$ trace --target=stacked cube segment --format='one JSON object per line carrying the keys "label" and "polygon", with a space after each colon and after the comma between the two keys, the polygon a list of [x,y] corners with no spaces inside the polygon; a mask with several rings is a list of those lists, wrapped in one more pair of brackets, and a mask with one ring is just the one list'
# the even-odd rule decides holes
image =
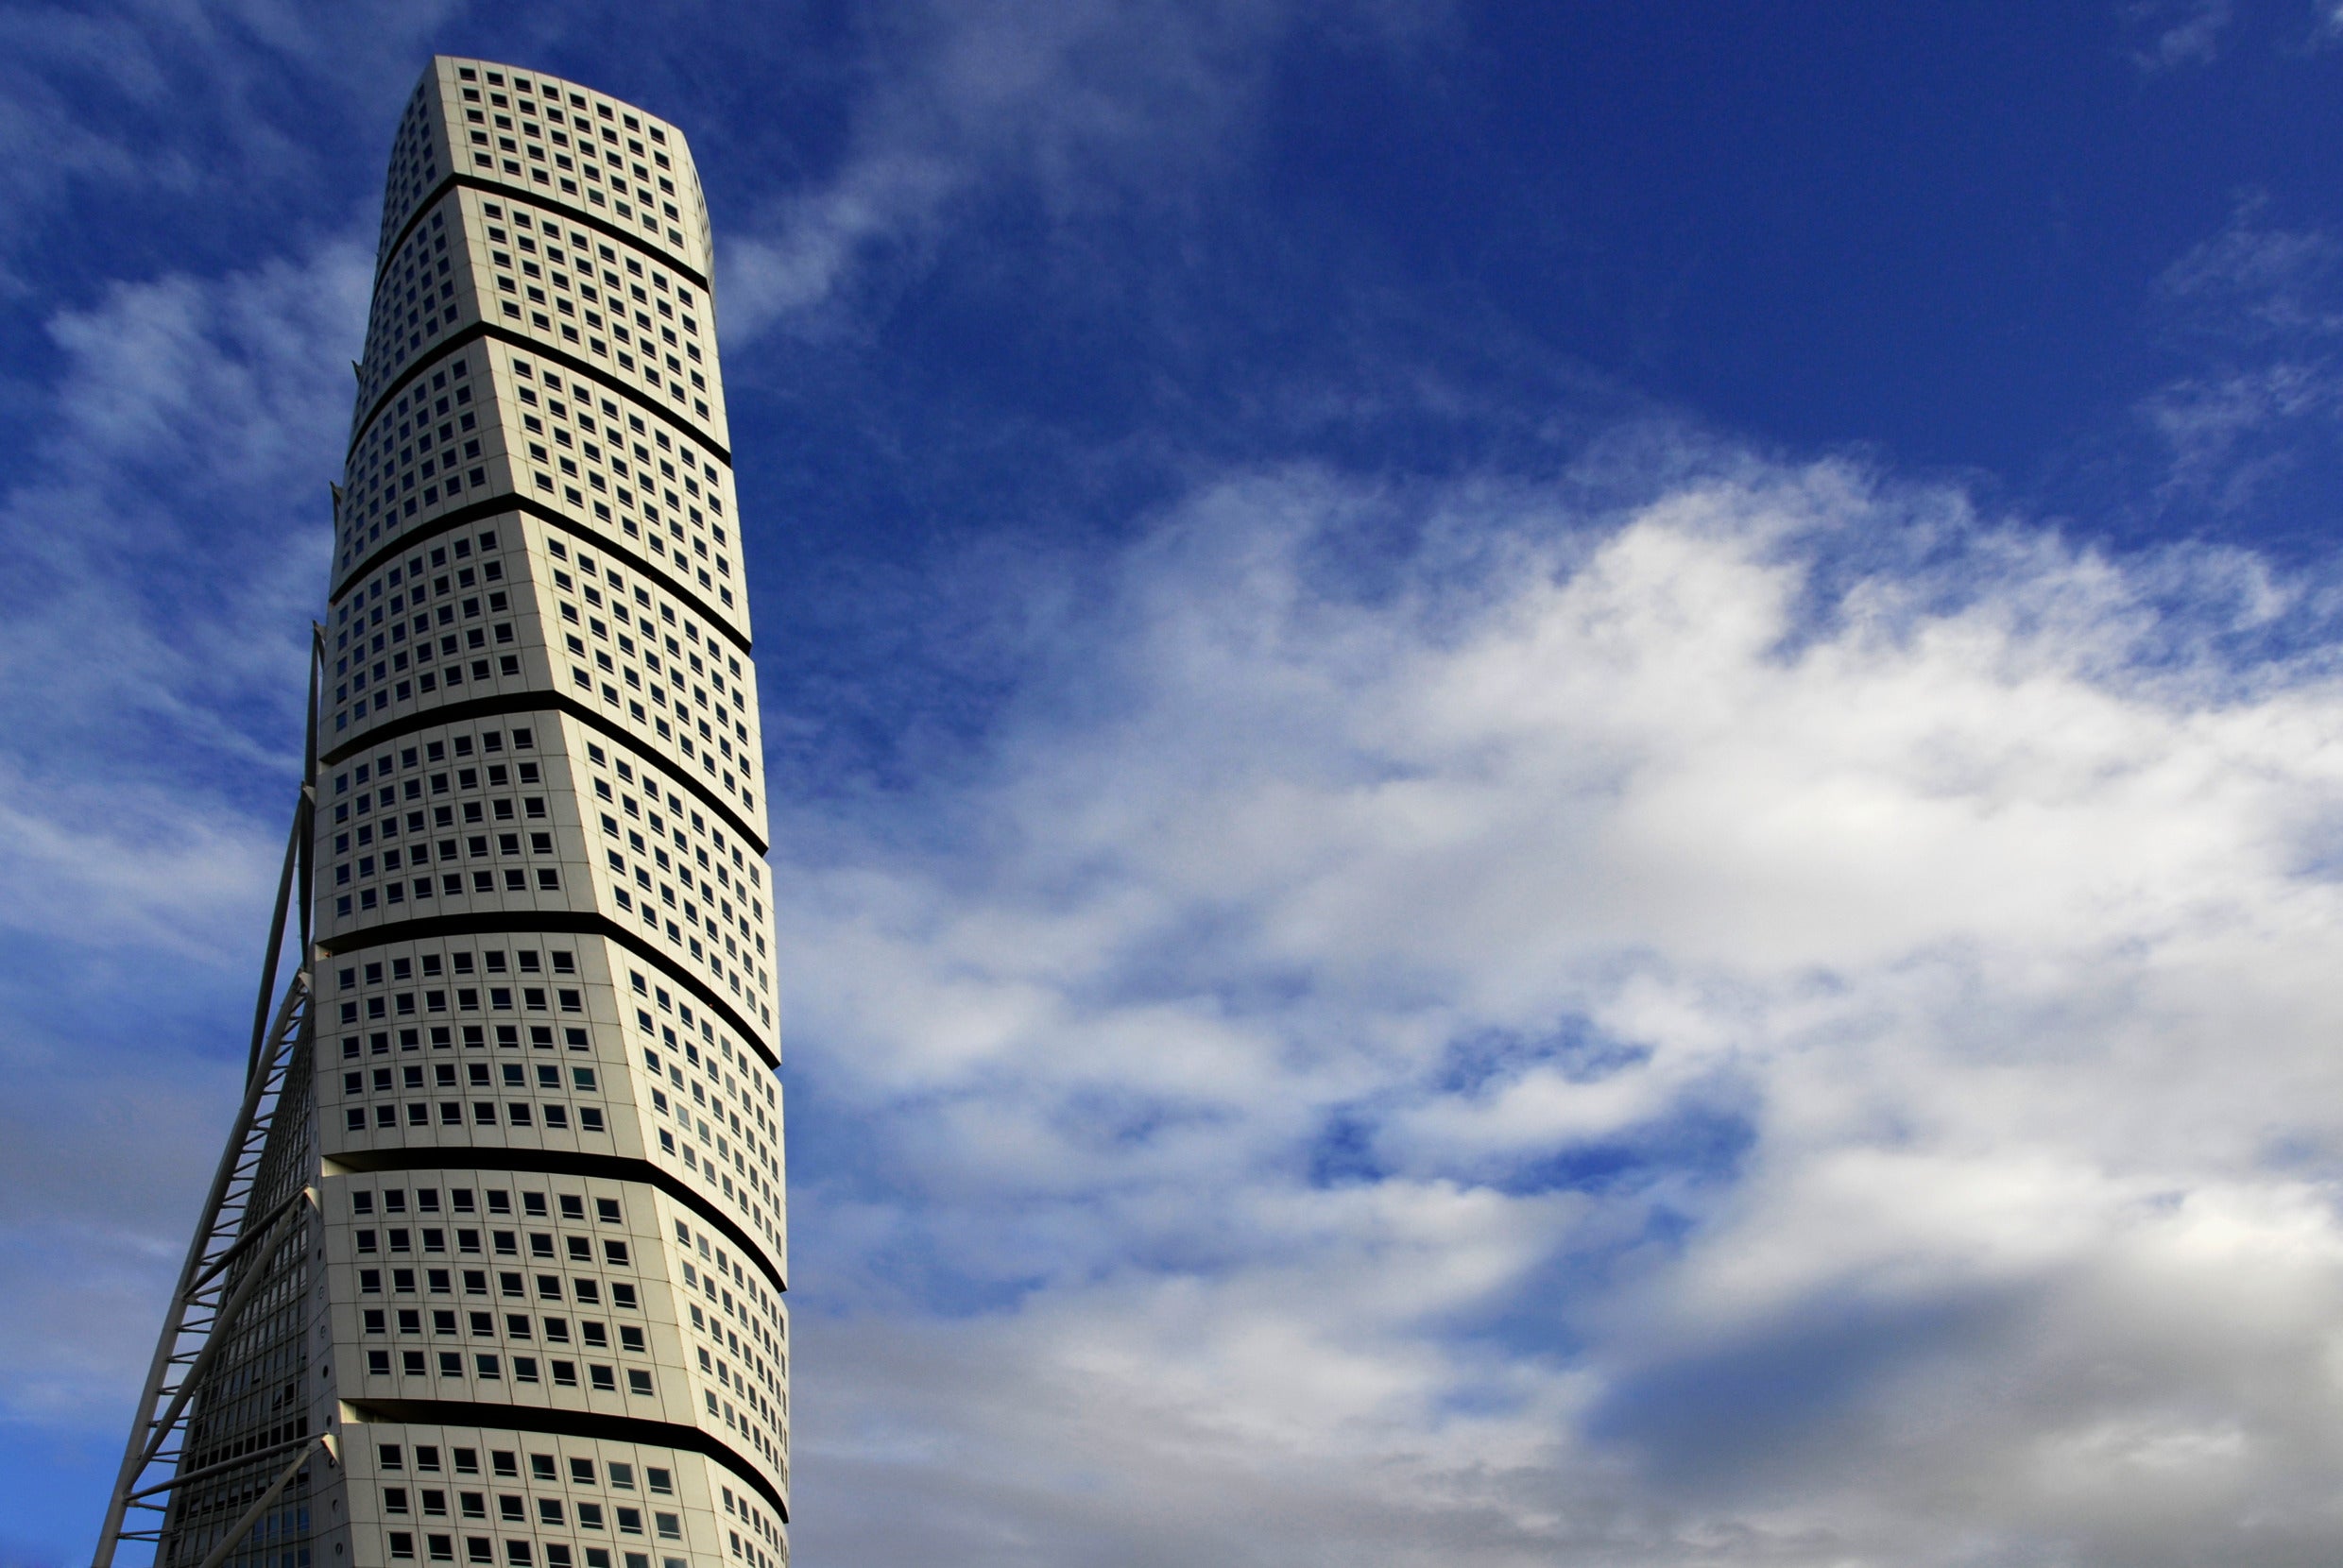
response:
{"label": "stacked cube segment", "polygon": [[[264,1434],[333,1433],[334,1463],[311,1463],[222,1562],[341,1568],[458,1563],[513,1568],[653,1568],[785,1562],[789,1472],[785,1213],[766,823],[739,526],[710,296],[710,228],[687,145],[675,127],[581,85],[476,60],[435,59],[398,128],[336,531],[318,716],[310,1040],[302,1116],[280,1116],[270,1140],[306,1139],[316,1211],[240,1403],[206,1389],[189,1452],[280,1452]],[[157,1560],[199,1568],[249,1485],[202,1508],[183,1488]]]}

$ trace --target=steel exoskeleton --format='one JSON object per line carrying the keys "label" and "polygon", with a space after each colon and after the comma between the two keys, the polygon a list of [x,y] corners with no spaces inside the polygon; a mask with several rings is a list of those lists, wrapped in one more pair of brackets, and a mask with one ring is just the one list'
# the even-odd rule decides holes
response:
{"label": "steel exoskeleton", "polygon": [[[317,722],[324,658],[323,629],[313,625],[303,772],[278,887],[252,1028],[245,1095],[204,1202],[145,1385],[93,1559],[94,1568],[111,1568],[121,1542],[161,1542],[188,1486],[269,1461],[274,1476],[224,1527],[214,1526],[211,1548],[192,1568],[214,1568],[231,1553],[267,1508],[319,1454],[336,1462],[332,1434],[305,1430],[266,1446],[189,1464],[189,1437],[245,1310],[270,1274],[270,1255],[288,1240],[305,1249],[316,1202],[314,1143],[301,1172],[277,1174],[278,1196],[263,1193],[265,1160],[288,1096],[307,1096],[309,1085],[291,1082],[294,1067],[308,1063],[312,1039],[312,842],[316,799]],[[276,990],[288,926],[297,931],[299,962],[281,997]]]}

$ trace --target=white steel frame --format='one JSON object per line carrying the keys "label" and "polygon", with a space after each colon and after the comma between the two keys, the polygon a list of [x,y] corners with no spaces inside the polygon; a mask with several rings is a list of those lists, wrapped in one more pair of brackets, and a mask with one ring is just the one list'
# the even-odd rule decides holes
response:
{"label": "white steel frame", "polygon": [[[266,1213],[252,1212],[254,1183],[285,1091],[288,1066],[312,1036],[312,841],[316,802],[317,723],[324,657],[324,628],[314,623],[303,772],[277,893],[252,1027],[246,1093],[206,1197],[145,1382],[93,1559],[94,1568],[111,1568],[122,1542],[160,1542],[172,1495],[182,1485],[272,1456],[268,1451],[190,1471],[179,1470],[190,1422],[220,1348],[230,1342],[238,1315],[268,1273],[260,1261],[289,1227],[308,1225],[316,1210],[315,1177]],[[218,1568],[282,1491],[318,1453],[338,1464],[333,1436],[323,1432],[279,1445],[287,1461],[276,1479],[223,1534],[197,1568]],[[299,963],[271,1014],[288,923],[297,926]],[[257,1261],[238,1274],[233,1265],[249,1254]]]}

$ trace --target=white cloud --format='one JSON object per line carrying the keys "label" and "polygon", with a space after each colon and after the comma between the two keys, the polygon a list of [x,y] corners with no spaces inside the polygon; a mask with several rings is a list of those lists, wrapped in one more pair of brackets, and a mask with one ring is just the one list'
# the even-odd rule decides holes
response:
{"label": "white cloud", "polygon": [[2283,446],[2273,447],[2264,438],[2300,420],[2330,421],[2343,399],[2332,366],[2319,361],[2283,361],[2180,379],[2143,401],[2139,412],[2168,452],[2169,466],[2163,489],[2200,499],[2218,513],[2242,508],[2276,476],[2295,466],[2300,454]]}
{"label": "white cloud", "polygon": [[2162,499],[2200,503],[2216,515],[2236,516],[2322,449],[2343,398],[2332,346],[2343,324],[2343,245],[2323,229],[2285,227],[2272,222],[2266,198],[2250,194],[2240,200],[2227,228],[2183,253],[2157,281],[2164,336],[2184,352],[2190,367],[2139,401],[2136,412],[2168,455]]}
{"label": "white cloud", "polygon": [[2251,196],[2241,202],[2226,229],[2187,251],[2158,279],[2159,294],[2185,310],[2196,329],[2222,338],[2269,337],[2300,343],[2343,330],[2343,311],[2336,298],[2336,275],[2343,263],[2343,244],[2323,230],[2283,228],[2269,224],[2266,200]]}
{"label": "white cloud", "polygon": [[720,260],[725,341],[737,346],[778,325],[801,332],[837,329],[836,296],[850,279],[866,289],[897,269],[881,259],[918,255],[939,239],[952,205],[973,191],[1014,178],[1054,213],[1106,195],[1174,200],[1182,177],[1247,133],[1283,39],[1305,25],[1331,27],[1371,49],[1412,48],[1444,24],[1444,0],[1057,0],[1042,6],[1009,0],[908,1],[868,12],[873,88],[858,104],[846,156],[828,177],[726,242]]}
{"label": "white cloud", "polygon": [[[2322,656],[2218,653],[2234,635],[2316,645],[2327,592],[2215,552],[2113,562],[1829,465],[1791,472],[1729,461],[1605,524],[1519,485],[1396,496],[1315,472],[1271,472],[1207,487],[1143,546],[973,783],[941,797],[783,824],[782,915],[795,1068],[819,1109],[822,1147],[866,1142],[800,1191],[802,1549],[916,1554],[949,1539],[975,1560],[1983,1562],[2287,1561],[2339,1546],[2314,1476],[2332,1458],[2337,1357],[2319,1305],[2343,1279],[2331,1175],[2342,1133],[2332,975],[2343,951],[2331,849],[2343,808],[2343,692]],[[1394,513],[1412,515],[1418,553],[1352,574],[1344,558]],[[894,810],[949,812],[952,837],[902,832]]]}
{"label": "white cloud", "polygon": [[2132,49],[2132,61],[2143,72],[2153,76],[2185,66],[2208,66],[2218,57],[2223,33],[2234,19],[2232,0],[2139,0],[2124,9],[2123,19],[2133,31],[2149,35]]}

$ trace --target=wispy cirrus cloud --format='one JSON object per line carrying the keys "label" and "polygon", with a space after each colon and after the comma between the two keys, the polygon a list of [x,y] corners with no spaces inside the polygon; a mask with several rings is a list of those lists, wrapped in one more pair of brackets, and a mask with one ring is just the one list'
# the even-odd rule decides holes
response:
{"label": "wispy cirrus cloud", "polygon": [[[351,240],[301,259],[212,281],[181,276],[117,285],[94,307],[60,311],[48,329],[65,362],[33,460],[0,497],[0,548],[11,562],[0,649],[9,726],[27,772],[38,775],[50,741],[71,731],[128,769],[167,737],[175,768],[184,770],[186,744],[252,758],[247,734],[221,717],[262,700],[276,716],[298,710],[299,688],[283,673],[307,656],[301,632],[323,575],[328,483],[335,474],[348,371],[335,372],[362,317],[370,257]],[[278,628],[256,639],[247,626]]]}
{"label": "wispy cirrus cloud", "polygon": [[2232,0],[2137,0],[2122,9],[2122,20],[2134,40],[2129,51],[2133,64],[2143,73],[2153,77],[2185,67],[2210,65],[2219,55],[2224,35],[2235,19]]}
{"label": "wispy cirrus cloud", "polygon": [[89,6],[16,5],[0,9],[0,211],[8,213],[0,264],[9,264],[16,247],[32,243],[76,191],[103,190],[114,201],[205,203],[214,209],[244,207],[266,190],[316,190],[325,172],[319,158],[348,130],[377,131],[370,115],[391,111],[429,52],[429,43],[463,8],[441,0],[419,6],[363,5],[316,10],[289,9],[261,0],[199,0],[195,5],[114,0]]}
{"label": "wispy cirrus cloud", "polygon": [[2343,390],[2335,340],[2343,329],[2343,244],[2322,228],[2280,222],[2263,196],[2250,194],[2239,200],[2227,226],[2177,257],[2158,280],[2154,297],[2163,335],[2181,364],[2179,372],[2137,402],[2135,411],[2164,452],[2165,470],[2159,492],[2169,502],[2204,509],[2215,517],[2242,515],[2308,468],[2332,459]]}
{"label": "wispy cirrus cloud", "polygon": [[1442,0],[1213,0],[1201,6],[1153,0],[1075,0],[1046,6],[985,3],[939,6],[914,1],[874,9],[864,21],[875,58],[872,89],[857,105],[844,157],[833,170],[727,240],[722,257],[723,331],[727,343],[744,344],[778,325],[800,332],[837,332],[854,316],[838,293],[880,287],[940,236],[954,203],[1009,185],[1058,213],[1107,199],[1180,199],[1185,180],[1230,151],[1258,120],[1281,44],[1305,26],[1331,31],[1370,51],[1411,50],[1439,32],[1450,9]]}
{"label": "wispy cirrus cloud", "polygon": [[2157,293],[2171,311],[2177,328],[2193,335],[2223,344],[2317,341],[2343,332],[2343,298],[2338,298],[2338,284],[2343,284],[2343,241],[2321,229],[2286,225],[2274,219],[2266,197],[2249,195],[2238,202],[2229,223],[2219,232],[2189,248],[2158,278]]}

